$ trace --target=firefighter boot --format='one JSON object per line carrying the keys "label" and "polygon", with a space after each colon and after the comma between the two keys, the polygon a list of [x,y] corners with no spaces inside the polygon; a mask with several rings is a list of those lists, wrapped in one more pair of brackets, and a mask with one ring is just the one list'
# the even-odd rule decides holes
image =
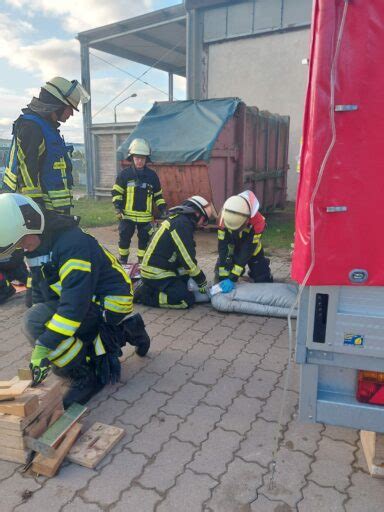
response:
{"label": "firefighter boot", "polygon": [[83,363],[65,372],[66,376],[63,371],[55,372],[61,376],[69,377],[70,382],[70,386],[63,398],[63,403],[65,410],[74,402],[84,405],[93,396],[99,392],[104,386],[104,385],[100,383],[96,376],[93,366],[86,363]]}
{"label": "firefighter boot", "polygon": [[141,315],[137,313],[125,319],[121,322],[124,332],[127,342],[133,346],[135,346],[135,353],[141,357],[144,357],[147,353],[150,347],[150,339],[145,329],[145,325]]}

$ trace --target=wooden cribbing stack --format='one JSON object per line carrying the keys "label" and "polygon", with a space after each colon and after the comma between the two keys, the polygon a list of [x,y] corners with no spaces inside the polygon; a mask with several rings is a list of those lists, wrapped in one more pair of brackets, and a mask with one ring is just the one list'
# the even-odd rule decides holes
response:
{"label": "wooden cribbing stack", "polygon": [[21,370],[18,376],[8,381],[0,381],[0,459],[16,462],[24,463],[24,471],[30,468],[35,473],[49,477],[54,476],[67,455],[71,461],[93,469],[124,435],[124,430],[118,427],[96,423],[84,434],[77,445],[73,446],[81,432],[82,426],[78,421],[88,409],[83,406],[74,402],[65,412],[62,401],[63,391],[63,383],[52,375],[36,387],[31,387],[30,373]]}
{"label": "wooden cribbing stack", "polygon": [[29,460],[32,450],[27,446],[26,438],[30,437],[37,438],[45,432],[54,413],[63,413],[62,395],[63,383],[52,375],[37,387],[31,388],[31,380],[24,379],[27,374],[22,374],[9,381],[0,381],[0,458],[9,461],[25,463]]}

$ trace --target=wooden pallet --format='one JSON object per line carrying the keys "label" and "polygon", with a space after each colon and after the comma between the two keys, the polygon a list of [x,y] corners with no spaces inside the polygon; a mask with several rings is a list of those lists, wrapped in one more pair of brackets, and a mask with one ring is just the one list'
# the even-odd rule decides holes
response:
{"label": "wooden pallet", "polygon": [[99,462],[106,456],[125,434],[124,429],[117,427],[97,422],[96,421],[89,430],[85,432],[71,449],[67,457],[68,460],[91,469],[96,467]]}
{"label": "wooden pallet", "polygon": [[369,471],[372,477],[379,478],[384,478],[384,434],[379,434],[374,432],[366,431],[360,431],[360,438],[362,445],[363,451],[365,456]]}

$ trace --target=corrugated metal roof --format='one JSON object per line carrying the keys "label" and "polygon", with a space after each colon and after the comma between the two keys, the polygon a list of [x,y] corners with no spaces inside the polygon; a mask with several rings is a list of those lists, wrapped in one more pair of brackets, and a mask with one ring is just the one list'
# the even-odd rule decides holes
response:
{"label": "corrugated metal roof", "polygon": [[180,4],[114,23],[79,33],[78,38],[80,42],[98,50],[137,62],[148,65],[161,70],[174,73],[186,77],[186,12],[184,6]]}

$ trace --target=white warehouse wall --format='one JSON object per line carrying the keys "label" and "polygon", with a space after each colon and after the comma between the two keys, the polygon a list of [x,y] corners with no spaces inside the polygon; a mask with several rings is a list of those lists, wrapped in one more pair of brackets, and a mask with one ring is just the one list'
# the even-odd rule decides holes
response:
{"label": "white warehouse wall", "polygon": [[255,106],[262,110],[267,110],[273,113],[290,116],[290,135],[288,183],[288,200],[294,200],[296,196],[297,178],[297,160],[300,149],[300,143],[305,96],[308,72],[308,66],[302,64],[302,60],[309,57],[309,42],[310,33],[309,29],[270,34],[263,36],[244,38],[209,44],[208,57],[208,98],[238,96],[249,106]]}

